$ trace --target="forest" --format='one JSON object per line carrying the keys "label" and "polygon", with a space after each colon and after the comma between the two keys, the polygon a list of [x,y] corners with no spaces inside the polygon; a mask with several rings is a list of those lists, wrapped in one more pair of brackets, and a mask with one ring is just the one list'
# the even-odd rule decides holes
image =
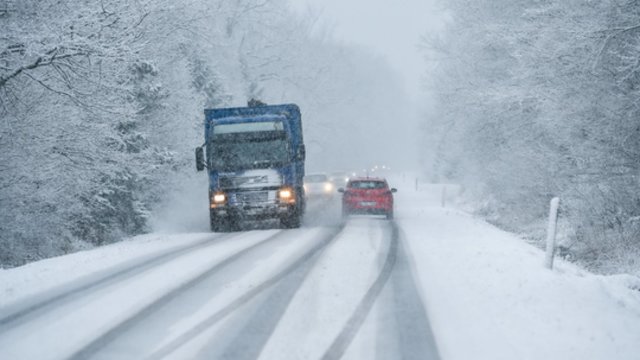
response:
{"label": "forest", "polygon": [[561,255],[599,272],[608,273],[638,271],[640,264],[640,124],[640,3],[627,0],[583,1],[479,1],[452,0],[445,3],[450,12],[446,31],[436,36],[424,36],[422,43],[430,77],[427,85],[437,107],[425,120],[424,162],[428,173],[437,181],[449,181],[464,184],[470,208],[500,227],[521,234],[532,242],[542,246],[550,198],[560,197]]}

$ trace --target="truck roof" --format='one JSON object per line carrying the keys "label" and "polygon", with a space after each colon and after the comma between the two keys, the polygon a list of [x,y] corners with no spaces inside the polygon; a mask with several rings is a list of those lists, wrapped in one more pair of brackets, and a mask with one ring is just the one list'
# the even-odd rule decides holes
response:
{"label": "truck roof", "polygon": [[245,118],[255,116],[259,116],[271,114],[276,115],[284,115],[288,117],[300,118],[300,112],[299,107],[295,104],[281,104],[277,105],[269,105],[250,107],[215,108],[205,109],[204,111],[205,115],[205,119],[207,122],[219,119],[233,117]]}
{"label": "truck roof", "polygon": [[303,135],[300,108],[295,104],[279,104],[277,105],[263,105],[247,107],[216,108],[204,109],[205,119],[205,143],[212,136],[211,132],[214,126],[220,124],[245,123],[257,122],[282,119],[282,121],[287,123],[288,132],[290,133],[292,144],[292,149],[296,149],[303,144]]}

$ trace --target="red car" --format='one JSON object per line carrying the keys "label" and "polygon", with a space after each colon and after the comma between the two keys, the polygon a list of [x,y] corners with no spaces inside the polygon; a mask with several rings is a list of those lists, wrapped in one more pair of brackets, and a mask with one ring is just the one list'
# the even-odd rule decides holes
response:
{"label": "red car", "polygon": [[368,214],[385,215],[389,219],[393,219],[393,194],[397,191],[394,187],[390,189],[386,180],[382,178],[368,178],[353,178],[349,180],[345,188],[341,188],[337,191],[343,193],[342,204],[342,212],[343,216],[347,216],[351,214]]}

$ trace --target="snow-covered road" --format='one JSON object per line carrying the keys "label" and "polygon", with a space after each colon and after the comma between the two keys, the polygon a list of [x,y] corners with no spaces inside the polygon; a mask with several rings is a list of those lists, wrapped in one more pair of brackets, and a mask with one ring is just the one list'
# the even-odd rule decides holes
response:
{"label": "snow-covered road", "polygon": [[[437,350],[419,294],[407,265],[408,261],[395,223],[379,218],[356,217],[345,223],[335,222],[325,212],[334,210],[319,208],[317,215],[325,219],[316,225],[296,230],[259,230],[228,234],[186,234],[170,236],[182,239],[184,243],[144,255],[103,267],[92,274],[71,279],[35,295],[26,295],[15,302],[8,302],[0,311],[0,359],[103,359],[126,358],[227,359],[376,358],[437,358]],[[404,311],[394,311],[400,305]]]}
{"label": "snow-covered road", "polygon": [[395,222],[365,215],[340,222],[338,207],[311,207],[304,228],[293,230],[256,230],[225,234],[204,233],[154,234],[137,237],[117,244],[0,271],[0,359],[162,359],[471,359],[637,359],[640,352],[640,280],[634,275],[598,276],[558,259],[553,271],[543,268],[543,252],[514,236],[441,202],[441,187],[415,189],[412,179],[397,178],[394,185],[398,188]]}

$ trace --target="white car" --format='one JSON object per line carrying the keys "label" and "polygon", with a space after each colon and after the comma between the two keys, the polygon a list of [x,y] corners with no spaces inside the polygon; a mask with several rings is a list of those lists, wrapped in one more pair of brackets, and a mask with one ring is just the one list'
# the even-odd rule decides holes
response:
{"label": "white car", "polygon": [[335,185],[331,182],[326,174],[311,174],[304,177],[304,183],[305,195],[308,200],[319,199],[329,200],[333,198],[336,193],[336,189]]}

